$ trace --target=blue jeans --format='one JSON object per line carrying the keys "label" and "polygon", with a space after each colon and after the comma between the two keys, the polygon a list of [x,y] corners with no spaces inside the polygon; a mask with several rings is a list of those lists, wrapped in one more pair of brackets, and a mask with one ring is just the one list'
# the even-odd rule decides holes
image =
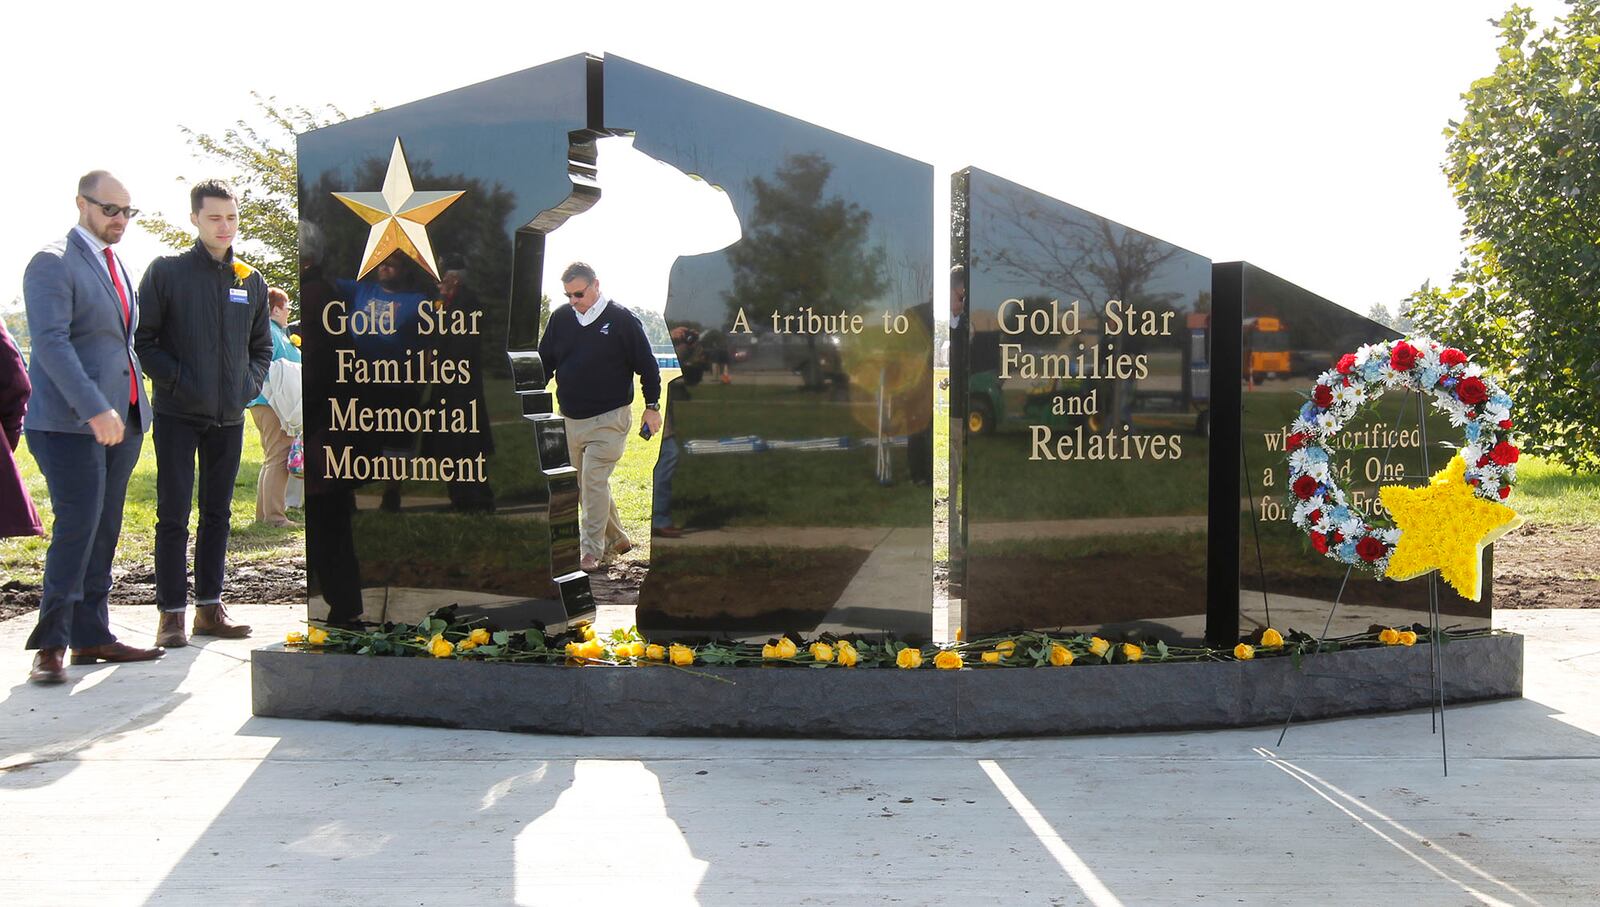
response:
{"label": "blue jeans", "polygon": [[671,486],[679,455],[679,446],[675,436],[667,436],[661,440],[661,449],[653,473],[652,529],[672,527],[671,509]]}
{"label": "blue jeans", "polygon": [[194,549],[195,600],[200,605],[221,603],[233,492],[241,456],[244,423],[224,426],[195,424],[160,413],[154,419],[153,431],[157,465],[157,516],[154,553],[157,609],[164,611],[185,611],[188,596],[187,563],[191,501],[196,495],[196,463],[198,458],[198,497],[199,516]]}
{"label": "blue jeans", "polygon": [[26,644],[27,649],[101,646],[117,640],[109,628],[107,602],[112,583],[111,570],[122,522],[124,500],[128,479],[139,457],[143,433],[129,429],[121,443],[109,447],[98,444],[92,434],[27,430],[28,447],[46,480],[54,517],[46,557],[38,621]]}

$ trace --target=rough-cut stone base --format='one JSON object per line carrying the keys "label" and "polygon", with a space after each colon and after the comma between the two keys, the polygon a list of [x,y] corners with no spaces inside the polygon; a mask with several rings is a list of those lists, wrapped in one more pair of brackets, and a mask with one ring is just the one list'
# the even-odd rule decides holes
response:
{"label": "rough-cut stone base", "polygon": [[[1297,721],[1430,706],[1429,647],[1365,649],[1307,658],[1299,672],[1288,657],[1236,662],[1087,666],[1065,668],[938,670],[763,668],[694,668],[728,683],[666,667],[588,668],[324,654],[285,650],[281,645],[256,650],[252,657],[253,710],[259,716],[391,723],[573,735],[752,736],[886,738],[977,738],[1235,727],[1282,721],[1298,693]],[[1447,703],[1521,696],[1523,672],[1523,637],[1502,632],[1488,637],[1452,641],[1443,648]]]}

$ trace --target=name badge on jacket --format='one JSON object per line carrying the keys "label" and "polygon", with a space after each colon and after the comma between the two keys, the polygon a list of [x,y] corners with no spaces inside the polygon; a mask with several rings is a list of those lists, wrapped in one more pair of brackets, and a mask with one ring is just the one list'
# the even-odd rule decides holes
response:
{"label": "name badge on jacket", "polygon": [[229,288],[229,301],[234,303],[247,304],[250,302],[246,288]]}

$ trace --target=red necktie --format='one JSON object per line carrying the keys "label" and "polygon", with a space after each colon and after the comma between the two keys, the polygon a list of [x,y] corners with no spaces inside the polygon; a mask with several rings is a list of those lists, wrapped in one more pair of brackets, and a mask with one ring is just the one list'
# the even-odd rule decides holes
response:
{"label": "red necktie", "polygon": [[[130,325],[131,317],[129,303],[126,292],[119,276],[119,270],[112,250],[108,245],[104,250],[105,257],[112,282],[120,302],[124,319],[125,335]],[[129,362],[130,392],[129,401],[131,406],[137,406],[138,398],[138,389],[137,378],[132,367],[132,361],[130,356]]]}

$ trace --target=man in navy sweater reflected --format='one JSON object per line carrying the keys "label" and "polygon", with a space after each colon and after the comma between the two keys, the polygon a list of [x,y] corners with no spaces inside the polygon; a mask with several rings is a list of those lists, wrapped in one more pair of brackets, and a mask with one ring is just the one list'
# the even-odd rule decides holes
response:
{"label": "man in navy sweater reflected", "polygon": [[629,310],[604,297],[594,269],[583,262],[573,262],[560,276],[570,305],[553,311],[537,349],[549,375],[557,379],[557,403],[565,422],[569,456],[579,475],[580,489],[582,570],[597,571],[609,553],[626,553],[633,545],[623,529],[609,486],[610,475],[624,452],[631,422],[634,376],[638,375],[646,407],[642,420],[647,437],[656,437],[661,428],[659,368],[640,320]]}

